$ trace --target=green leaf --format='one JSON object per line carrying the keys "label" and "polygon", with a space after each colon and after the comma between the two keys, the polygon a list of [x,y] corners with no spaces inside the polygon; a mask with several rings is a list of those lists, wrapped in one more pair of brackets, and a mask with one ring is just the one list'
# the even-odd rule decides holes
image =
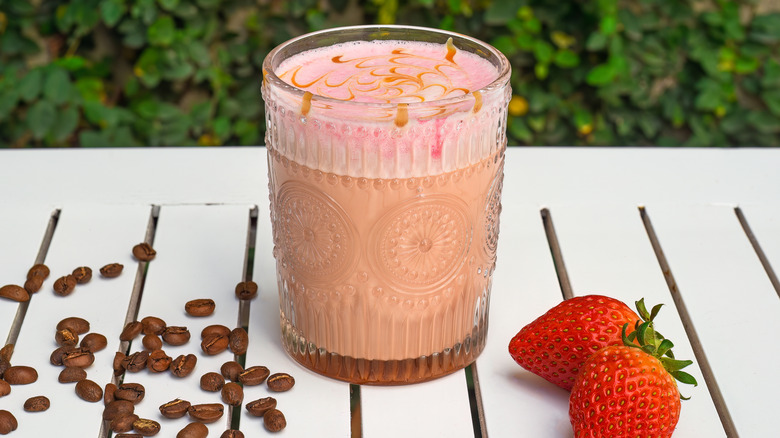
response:
{"label": "green leaf", "polygon": [[746,58],[740,57],[736,62],[734,68],[735,73],[742,74],[747,74],[751,73],[755,71],[759,68],[760,64],[758,59],[754,58]]}
{"label": "green leaf", "polygon": [[761,97],[764,102],[767,106],[770,111],[776,116],[780,117],[780,89],[775,89],[771,90],[767,90],[762,93]]}
{"label": "green leaf", "polygon": [[604,49],[606,46],[608,41],[608,37],[602,33],[598,32],[591,33],[586,42],[586,49],[590,51],[598,51]]}
{"label": "green leaf", "polygon": [[172,17],[166,15],[162,15],[148,28],[147,37],[150,43],[154,45],[165,46],[169,46],[173,41],[175,33],[175,24]]}
{"label": "green leaf", "polygon": [[586,82],[590,85],[595,86],[599,86],[607,84],[614,80],[617,74],[613,65],[608,63],[599,65],[590,70],[586,78]]}
{"label": "green leaf", "polygon": [[599,24],[599,29],[601,33],[608,36],[613,34],[616,32],[618,23],[617,16],[613,15],[609,15],[602,18]]}
{"label": "green leaf", "polygon": [[215,136],[223,143],[230,137],[230,132],[231,128],[230,119],[226,117],[219,117],[215,119],[213,124]]}
{"label": "green leaf", "polygon": [[104,147],[109,146],[110,142],[108,138],[105,136],[103,131],[82,131],[79,136],[80,146],[85,147]]}
{"label": "green leaf", "polygon": [[579,56],[574,52],[570,50],[559,50],[555,55],[553,62],[558,66],[562,68],[572,68],[578,66],[580,62]]}
{"label": "green leaf", "polygon": [[61,58],[54,60],[54,64],[67,70],[73,72],[83,69],[87,66],[87,60],[80,56],[66,56]]}
{"label": "green leaf", "polygon": [[158,4],[164,9],[170,11],[174,10],[179,4],[181,2],[178,0],[158,0]]}
{"label": "green leaf", "polygon": [[768,14],[759,15],[754,18],[751,24],[749,37],[753,40],[763,44],[774,44],[780,42],[780,12],[777,12]]}
{"label": "green leaf", "polygon": [[69,100],[73,94],[73,86],[70,80],[70,77],[66,70],[59,68],[52,68],[46,77],[43,87],[43,93],[45,97],[53,103],[59,105]]}
{"label": "green leaf", "polygon": [[491,2],[484,14],[483,18],[486,24],[493,25],[503,25],[514,18],[519,8],[523,6],[524,0],[500,0]]}
{"label": "green leaf", "polygon": [[751,111],[747,117],[748,123],[761,133],[772,134],[780,133],[780,118],[777,117],[766,111]]}
{"label": "green leaf", "polygon": [[56,120],[51,129],[51,134],[55,141],[61,142],[68,138],[75,130],[78,124],[79,118],[79,113],[75,106],[71,105],[58,112]]}
{"label": "green leaf", "polygon": [[548,76],[549,72],[549,68],[548,64],[538,63],[534,65],[534,71],[537,78],[541,80],[545,79]]}
{"label": "green leaf", "polygon": [[19,82],[18,87],[19,96],[24,102],[29,102],[37,98],[41,91],[43,84],[43,72],[39,67],[28,72]]}
{"label": "green leaf", "polygon": [[771,59],[766,62],[764,66],[764,74],[761,80],[761,85],[766,88],[775,87],[780,88],[780,62]]}
{"label": "green leaf", "polygon": [[547,64],[551,62],[555,51],[551,44],[541,39],[537,39],[534,44],[533,51],[534,51],[534,55],[538,62]]}
{"label": "green leaf", "polygon": [[127,10],[124,0],[105,0],[100,3],[100,10],[103,21],[109,28],[114,27],[120,20]]}
{"label": "green leaf", "polygon": [[501,35],[490,41],[491,45],[492,45],[506,56],[509,57],[513,55],[518,52],[518,49],[513,38],[509,35]]}
{"label": "green leaf", "polygon": [[92,77],[84,77],[76,80],[76,88],[84,101],[99,101],[103,97],[104,87],[102,80]]}
{"label": "green leaf", "polygon": [[49,133],[54,123],[56,116],[56,109],[53,103],[47,100],[39,100],[28,109],[27,116],[27,124],[31,131],[35,139],[41,139]]}

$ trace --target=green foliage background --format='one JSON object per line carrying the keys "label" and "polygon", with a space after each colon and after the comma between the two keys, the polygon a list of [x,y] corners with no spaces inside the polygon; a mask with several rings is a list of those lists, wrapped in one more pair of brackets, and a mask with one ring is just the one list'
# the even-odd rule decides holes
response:
{"label": "green foliage background", "polygon": [[538,145],[780,146],[780,13],[761,12],[756,0],[559,0],[189,0],[0,0],[0,147],[76,146],[247,145],[263,144],[264,120],[260,91],[261,61],[271,48],[298,34],[334,26],[373,23],[411,24],[455,30],[492,43],[509,57],[514,67],[508,131],[510,144]]}

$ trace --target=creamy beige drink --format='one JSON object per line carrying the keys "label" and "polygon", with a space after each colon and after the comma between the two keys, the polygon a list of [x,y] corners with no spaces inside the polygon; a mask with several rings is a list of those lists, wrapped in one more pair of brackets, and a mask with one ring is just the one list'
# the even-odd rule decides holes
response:
{"label": "creamy beige drink", "polygon": [[369,27],[327,31],[325,36],[339,35],[343,44],[315,35],[292,41],[272,52],[266,60],[263,91],[267,113],[271,211],[280,296],[283,342],[290,355],[307,367],[326,375],[356,383],[395,384],[427,380],[467,366],[481,352],[485,341],[491,277],[495,262],[505,142],[504,127],[509,90],[507,61],[492,48],[465,37],[417,28]]}

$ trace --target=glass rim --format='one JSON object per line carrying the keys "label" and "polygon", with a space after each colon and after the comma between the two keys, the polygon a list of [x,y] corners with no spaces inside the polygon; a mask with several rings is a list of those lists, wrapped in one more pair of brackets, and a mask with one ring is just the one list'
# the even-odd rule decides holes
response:
{"label": "glass rim", "polygon": [[[485,86],[463,95],[430,101],[405,103],[410,110],[431,105],[445,105],[456,104],[474,98],[474,93],[484,94],[503,87],[508,83],[511,72],[511,66],[505,55],[490,44],[473,37],[455,32],[440,29],[407,25],[388,25],[372,24],[370,25],[361,25],[336,27],[308,33],[292,38],[278,45],[267,54],[262,63],[263,81],[273,86],[278,87],[296,96],[303,97],[306,91],[282,80],[273,70],[272,62],[279,52],[289,46],[304,40],[343,31],[368,31],[379,32],[385,30],[411,30],[446,36],[468,41],[484,49],[499,60],[497,77]],[[388,102],[359,102],[312,94],[312,101],[341,105],[368,108],[395,109],[401,102],[392,103]]]}

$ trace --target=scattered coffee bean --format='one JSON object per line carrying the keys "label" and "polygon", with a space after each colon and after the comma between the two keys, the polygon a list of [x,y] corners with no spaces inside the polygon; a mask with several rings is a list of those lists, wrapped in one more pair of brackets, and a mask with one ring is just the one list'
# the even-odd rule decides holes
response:
{"label": "scattered coffee bean", "polygon": [[152,351],[149,355],[147,362],[147,369],[153,372],[157,372],[157,373],[166,371],[169,369],[172,362],[172,358],[166,354],[162,349],[158,349]]}
{"label": "scattered coffee bean", "polygon": [[3,378],[9,385],[24,385],[34,383],[38,378],[38,373],[34,368],[27,366],[11,366],[4,372]]}
{"label": "scattered coffee bean", "polygon": [[65,367],[60,373],[57,380],[61,383],[71,383],[78,382],[87,378],[87,372],[82,368],[76,367],[70,366],[72,367]]}
{"label": "scattered coffee bean", "polygon": [[167,325],[164,320],[157,317],[147,316],[141,320],[143,327],[143,333],[146,335],[162,335]]}
{"label": "scattered coffee bean", "polygon": [[162,337],[163,341],[169,345],[174,346],[178,346],[186,344],[189,340],[191,336],[190,332],[186,327],[180,326],[167,326],[163,332]]}
{"label": "scattered coffee bean", "polygon": [[104,405],[106,406],[110,403],[116,400],[114,395],[119,386],[113,383],[106,383],[104,390],[104,398],[103,396]]}
{"label": "scattered coffee bean", "polygon": [[70,347],[74,346],[78,344],[79,338],[77,334],[72,331],[68,328],[64,328],[66,329],[58,330],[55,334],[55,342],[60,346],[66,347],[64,346]]}
{"label": "scattered coffee bean", "polygon": [[100,268],[100,272],[103,277],[108,278],[114,278],[119,276],[122,272],[124,265],[117,263],[112,263],[104,266]]}
{"label": "scattered coffee bean", "polygon": [[66,366],[72,366],[77,367],[84,368],[88,367],[94,363],[95,358],[93,353],[86,349],[80,347],[65,353],[62,357],[62,364]]}
{"label": "scattered coffee bean", "polygon": [[16,419],[10,411],[4,410],[0,410],[0,435],[6,435],[12,432],[17,429],[18,423]]}
{"label": "scattered coffee bean", "polygon": [[243,300],[250,300],[255,298],[257,294],[258,289],[258,285],[252,281],[247,282],[242,282],[238,283],[235,289],[235,294],[238,299]]}
{"label": "scattered coffee bean", "polygon": [[75,347],[59,347],[52,352],[50,356],[50,361],[52,365],[59,366],[63,366],[63,359],[66,354],[74,351],[79,349]]}
{"label": "scattered coffee bean", "polygon": [[147,367],[147,363],[149,355],[149,351],[143,350],[131,354],[124,359],[122,363],[122,367],[127,371],[132,373],[139,372],[143,370]]}
{"label": "scattered coffee bean", "polygon": [[134,339],[142,332],[143,326],[141,322],[135,321],[127,323],[120,334],[120,341],[130,341]]}
{"label": "scattered coffee bean", "polygon": [[133,247],[132,252],[134,256],[137,260],[147,262],[152,260],[156,257],[156,252],[149,244],[144,242],[136,245]]}
{"label": "scattered coffee bean", "polygon": [[152,351],[162,349],[163,345],[162,341],[159,336],[152,334],[148,334],[143,336],[142,340],[142,344],[145,349]]}
{"label": "scattered coffee bean", "polygon": [[234,361],[228,361],[223,364],[220,369],[221,373],[225,379],[232,381],[238,381],[238,376],[245,370],[238,362]]}
{"label": "scattered coffee bean", "polygon": [[269,369],[264,366],[253,366],[244,370],[238,377],[238,381],[243,384],[249,386],[254,386],[262,384],[268,377],[270,373]]}
{"label": "scattered coffee bean", "polygon": [[2,379],[3,375],[7,369],[11,367],[11,366],[10,362],[4,359],[0,358],[0,379]]}
{"label": "scattered coffee bean", "polygon": [[136,383],[123,383],[118,385],[117,389],[114,394],[114,398],[118,400],[126,400],[132,402],[133,404],[137,404],[142,401],[145,395],[145,388],[142,384]]}
{"label": "scattered coffee bean", "polygon": [[160,431],[161,427],[159,423],[153,420],[140,418],[132,422],[133,430],[138,433],[145,437],[157,435]]}
{"label": "scattered coffee bean", "polygon": [[127,356],[122,352],[116,352],[113,361],[113,369],[116,376],[123,374],[125,370],[123,365]]}
{"label": "scattered coffee bean", "polygon": [[211,315],[214,311],[216,306],[214,300],[210,299],[197,299],[189,301],[185,304],[185,312],[192,316],[199,317],[203,317]]}
{"label": "scattered coffee bean", "polygon": [[16,285],[7,285],[0,287],[0,298],[4,298],[12,301],[19,302],[25,302],[29,301],[30,297],[29,293],[23,287]]}
{"label": "scattered coffee bean", "polygon": [[238,430],[234,430],[230,429],[225,431],[221,434],[220,438],[244,438],[244,433]]}
{"label": "scattered coffee bean", "polygon": [[185,377],[192,373],[196,365],[197,361],[197,357],[191,353],[187,355],[181,355],[176,358],[172,362],[170,366],[170,370],[173,375],[177,377]]}
{"label": "scattered coffee bean", "polygon": [[91,268],[84,266],[77,268],[73,270],[71,275],[75,278],[78,284],[86,284],[91,280],[92,276],[92,272]]}
{"label": "scattered coffee bean", "polygon": [[115,418],[109,422],[109,428],[115,433],[120,433],[132,431],[134,422],[140,418],[137,414],[132,413],[130,414],[124,414],[119,416]]}
{"label": "scattered coffee bean", "polygon": [[240,327],[232,330],[229,336],[229,348],[234,354],[239,356],[245,354],[247,351],[249,339],[248,338],[248,334],[244,328]]}
{"label": "scattered coffee bean", "polygon": [[180,418],[187,414],[188,410],[192,404],[185,400],[179,399],[175,399],[171,401],[164,404],[159,407],[159,410],[162,416],[169,419],[173,419]]}
{"label": "scattered coffee bean", "polygon": [[13,343],[9,343],[0,348],[0,360],[4,360],[8,362],[10,362],[15,347]]}
{"label": "scattered coffee bean", "polygon": [[69,274],[60,278],[56,280],[53,286],[54,293],[59,296],[65,296],[69,295],[74,291],[77,284],[75,277]]}
{"label": "scattered coffee bean", "polygon": [[226,404],[232,406],[239,406],[243,402],[244,396],[243,388],[240,384],[233,382],[227,382],[222,388],[221,393],[222,401]]}
{"label": "scattered coffee bean", "polygon": [[36,264],[31,267],[28,271],[27,276],[27,280],[35,277],[39,277],[45,280],[50,275],[50,271],[48,267],[44,264]]}
{"label": "scattered coffee bean", "polygon": [[122,433],[115,435],[115,437],[113,438],[143,438],[143,435],[142,435],[138,433]]}
{"label": "scattered coffee bean", "polygon": [[283,430],[286,426],[286,420],[282,412],[274,408],[266,412],[263,417],[265,427],[271,432],[277,432]]}
{"label": "scattered coffee bean", "polygon": [[90,352],[95,353],[104,349],[107,347],[107,339],[104,335],[97,333],[89,333],[80,341],[80,346],[89,350]]}
{"label": "scattered coffee bean", "polygon": [[290,375],[286,373],[276,373],[270,376],[269,376],[266,382],[268,389],[274,392],[284,392],[290,390],[294,386],[295,382],[294,378]]}
{"label": "scattered coffee bean", "polygon": [[203,404],[193,405],[189,407],[188,412],[189,416],[194,420],[204,423],[212,423],[218,420],[222,417],[224,410],[224,406],[220,403],[213,403],[209,404]]}
{"label": "scattered coffee bean", "polygon": [[277,402],[275,398],[271,397],[266,397],[256,400],[252,401],[246,404],[246,410],[251,414],[258,417],[262,417],[265,413],[271,409],[276,408]]}
{"label": "scattered coffee bean", "polygon": [[102,415],[104,420],[111,421],[121,416],[134,413],[135,406],[130,402],[126,400],[116,400],[108,403],[105,407]]}
{"label": "scattered coffee bean", "polygon": [[210,325],[204,328],[201,332],[201,339],[213,334],[217,334],[226,338],[228,338],[231,330],[226,326],[218,324]]}
{"label": "scattered coffee bean", "polygon": [[200,377],[200,385],[201,389],[211,392],[215,392],[220,391],[225,384],[225,379],[221,374],[214,372],[209,372]]}
{"label": "scattered coffee bean", "polygon": [[47,397],[43,396],[36,396],[30,398],[26,400],[23,406],[23,409],[28,412],[40,412],[48,410],[50,406],[50,401]]}
{"label": "scattered coffee bean", "polygon": [[67,328],[79,335],[89,332],[90,328],[90,323],[86,320],[82,318],[76,317],[70,317],[62,319],[57,325],[55,329],[60,330]]}
{"label": "scattered coffee bean", "polygon": [[209,334],[204,337],[201,343],[201,348],[204,353],[208,355],[215,355],[227,350],[229,343],[229,338],[218,334],[213,334]]}
{"label": "scattered coffee bean", "polygon": [[209,430],[207,426],[202,423],[198,422],[190,423],[177,433],[176,438],[205,438],[208,436]]}
{"label": "scattered coffee bean", "polygon": [[11,387],[9,383],[4,380],[0,379],[0,397],[6,396],[6,395],[10,394],[11,390]]}
{"label": "scattered coffee bean", "polygon": [[97,402],[103,399],[103,390],[100,385],[89,379],[85,379],[76,383],[75,391],[78,396],[82,399],[89,402]]}
{"label": "scattered coffee bean", "polygon": [[40,277],[34,277],[25,281],[24,285],[24,289],[31,295],[38,292],[41,288],[44,280]]}

